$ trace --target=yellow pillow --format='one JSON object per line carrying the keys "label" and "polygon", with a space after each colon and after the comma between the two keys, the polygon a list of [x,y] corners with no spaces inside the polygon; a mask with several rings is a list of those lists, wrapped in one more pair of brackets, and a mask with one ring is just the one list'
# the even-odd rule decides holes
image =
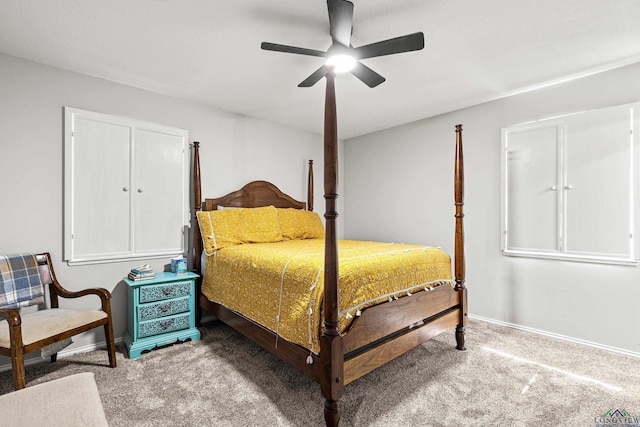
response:
{"label": "yellow pillow", "polygon": [[197,216],[203,241],[203,246],[206,254],[210,255],[221,248],[244,243],[263,243],[278,242],[283,240],[276,208],[271,206],[256,208],[241,208],[207,211],[198,211]]}
{"label": "yellow pillow", "polygon": [[238,238],[237,231],[240,224],[240,214],[234,209],[231,210],[197,211],[197,217],[202,237],[204,250],[207,255],[211,255],[217,250],[229,246],[240,244],[243,242]]}
{"label": "yellow pillow", "polygon": [[233,209],[232,211],[238,211],[240,218],[240,222],[237,235],[240,241],[244,243],[263,243],[278,242],[283,240],[281,229],[279,224],[277,211],[274,206],[265,206],[267,207]]}
{"label": "yellow pillow", "polygon": [[323,238],[325,234],[324,226],[319,215],[315,212],[292,208],[278,208],[277,211],[282,235],[285,240],[300,239]]}

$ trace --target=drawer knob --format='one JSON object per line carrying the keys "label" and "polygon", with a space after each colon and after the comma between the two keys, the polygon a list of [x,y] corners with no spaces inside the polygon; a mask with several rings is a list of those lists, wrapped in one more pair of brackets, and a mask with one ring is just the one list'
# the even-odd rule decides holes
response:
{"label": "drawer knob", "polygon": [[173,322],[173,320],[169,320],[161,322],[160,321],[160,326],[162,329],[166,329],[172,326]]}

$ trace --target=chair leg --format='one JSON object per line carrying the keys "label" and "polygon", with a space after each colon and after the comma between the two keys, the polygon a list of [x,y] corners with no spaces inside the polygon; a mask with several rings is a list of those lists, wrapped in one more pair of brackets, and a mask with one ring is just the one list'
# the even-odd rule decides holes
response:
{"label": "chair leg", "polygon": [[107,344],[108,354],[109,359],[110,367],[115,368],[116,366],[116,356],[114,336],[111,318],[109,317],[107,322],[104,326],[105,336]]}
{"label": "chair leg", "polygon": [[12,346],[12,352],[11,357],[13,378],[14,384],[14,389],[17,390],[25,388],[26,384],[26,378],[24,364],[24,355],[22,347],[18,348]]}
{"label": "chair leg", "polygon": [[12,365],[12,371],[15,391],[26,387],[26,378],[24,364],[24,352],[20,317],[17,315],[17,321],[10,321],[10,339],[11,343],[10,345],[11,355],[10,357]]}
{"label": "chair leg", "polygon": [[57,353],[56,353],[52,355],[51,354],[50,359],[51,363],[55,363],[57,360]]}

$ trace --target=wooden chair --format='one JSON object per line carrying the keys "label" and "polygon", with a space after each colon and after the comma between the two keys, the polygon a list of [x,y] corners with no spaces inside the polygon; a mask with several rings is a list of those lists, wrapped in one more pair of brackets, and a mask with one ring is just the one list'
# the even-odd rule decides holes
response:
{"label": "wooden chair", "polygon": [[[112,369],[116,367],[115,347],[110,304],[111,293],[107,290],[102,288],[92,288],[74,292],[64,289],[57,280],[52,265],[50,253],[37,254],[36,257],[43,285],[48,285],[50,300],[50,308],[25,314],[21,314],[19,310],[14,308],[0,308],[0,354],[11,358],[15,390],[24,388],[26,384],[24,362],[24,354],[40,349],[44,347],[67,339],[78,334],[103,325],[107,343],[109,364]],[[87,295],[97,295],[101,301],[101,310],[92,310],[59,308],[59,298],[77,298]],[[55,362],[57,357],[57,353],[51,355],[51,362]]]}

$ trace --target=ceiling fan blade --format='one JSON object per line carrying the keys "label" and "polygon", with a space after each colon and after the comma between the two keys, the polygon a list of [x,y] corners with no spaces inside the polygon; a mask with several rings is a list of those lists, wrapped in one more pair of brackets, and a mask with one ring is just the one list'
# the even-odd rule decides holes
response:
{"label": "ceiling fan blade", "polygon": [[325,52],[311,49],[297,47],[266,42],[262,42],[260,47],[264,50],[276,51],[281,52],[297,54],[312,56],[323,57],[327,56]]}
{"label": "ceiling fan blade", "polygon": [[422,32],[418,32],[370,44],[353,49],[355,56],[359,59],[363,59],[412,51],[419,50],[424,48],[424,36]]}
{"label": "ceiling fan blade", "polygon": [[330,26],[330,34],[334,43],[339,43],[345,47],[349,47],[351,38],[354,6],[352,2],[345,0],[327,0]]}
{"label": "ceiling fan blade", "polygon": [[358,61],[356,65],[350,72],[367,85],[372,88],[384,82],[386,79],[379,74],[363,64]]}
{"label": "ceiling fan blade", "polygon": [[323,65],[298,85],[298,87],[310,87],[314,85],[323,77],[325,76],[325,66]]}

